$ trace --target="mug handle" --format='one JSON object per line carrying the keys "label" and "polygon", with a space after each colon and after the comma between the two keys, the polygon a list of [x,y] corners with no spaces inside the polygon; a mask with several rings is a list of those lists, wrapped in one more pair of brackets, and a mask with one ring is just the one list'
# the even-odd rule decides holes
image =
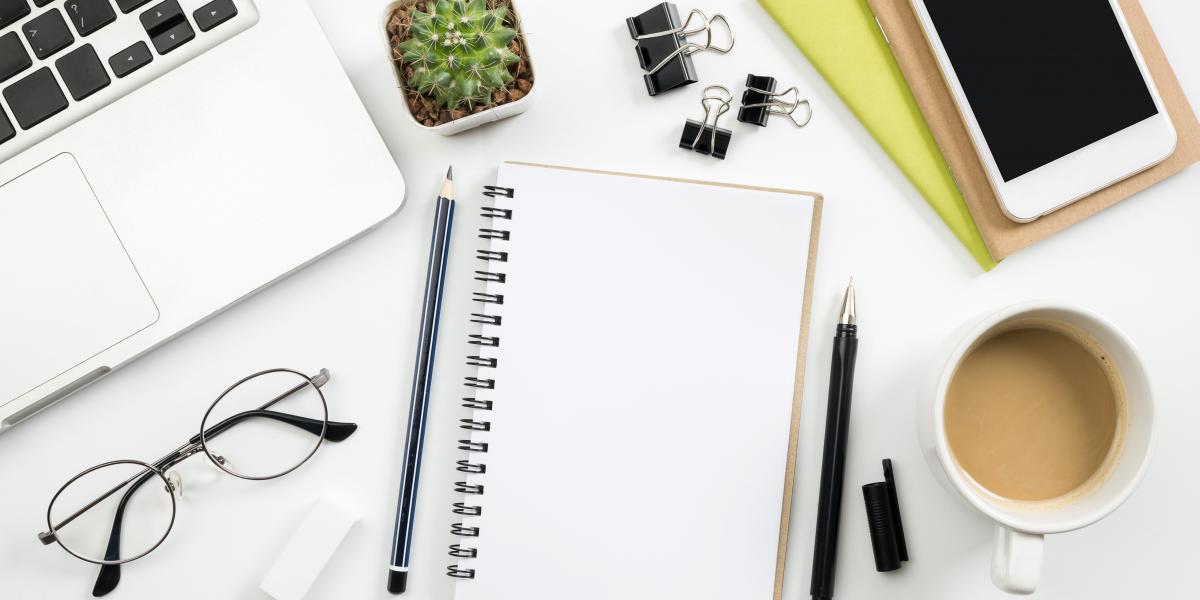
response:
{"label": "mug handle", "polygon": [[1002,591],[1015,594],[1033,594],[1040,579],[1040,574],[1043,557],[1044,535],[1019,532],[997,524],[991,567],[991,577],[994,585]]}

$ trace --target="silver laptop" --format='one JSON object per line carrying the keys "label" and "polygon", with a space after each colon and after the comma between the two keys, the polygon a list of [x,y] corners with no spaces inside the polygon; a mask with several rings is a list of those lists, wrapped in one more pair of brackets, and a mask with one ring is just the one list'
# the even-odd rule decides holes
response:
{"label": "silver laptop", "polygon": [[375,226],[398,211],[404,198],[404,181],[304,0],[0,0],[0,430],[6,429]]}

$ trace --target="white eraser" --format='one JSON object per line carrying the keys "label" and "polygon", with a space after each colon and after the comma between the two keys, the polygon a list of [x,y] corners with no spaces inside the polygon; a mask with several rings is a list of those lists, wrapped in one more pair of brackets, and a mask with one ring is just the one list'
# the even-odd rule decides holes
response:
{"label": "white eraser", "polygon": [[260,589],[277,600],[301,600],[307,593],[318,576],[352,527],[358,520],[358,516],[327,498],[322,498],[313,507],[288,542],[281,554],[260,584]]}

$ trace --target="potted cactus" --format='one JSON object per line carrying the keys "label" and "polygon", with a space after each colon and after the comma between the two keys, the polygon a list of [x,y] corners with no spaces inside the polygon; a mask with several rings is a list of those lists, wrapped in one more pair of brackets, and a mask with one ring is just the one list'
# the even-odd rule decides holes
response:
{"label": "potted cactus", "polygon": [[409,112],[416,123],[446,136],[523,112],[527,108],[534,80],[529,61],[527,44],[520,30],[518,17],[509,0],[401,0],[390,5],[385,15],[385,29],[391,58]]}

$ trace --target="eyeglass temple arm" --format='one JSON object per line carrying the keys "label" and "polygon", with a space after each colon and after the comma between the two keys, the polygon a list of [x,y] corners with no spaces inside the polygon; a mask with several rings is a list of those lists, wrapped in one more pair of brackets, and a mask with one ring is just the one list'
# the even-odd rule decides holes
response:
{"label": "eyeglass temple arm", "polygon": [[[120,553],[121,533],[125,509],[134,492],[157,474],[149,471],[136,481],[123,495],[116,508],[114,520],[104,558],[106,560],[120,560]],[[109,593],[117,587],[121,577],[120,565],[102,565],[93,589],[93,597],[100,597]]]}
{"label": "eyeglass temple arm", "polygon": [[286,413],[266,410],[253,410],[236,414],[219,422],[203,432],[190,438],[189,444],[199,444],[202,439],[211,439],[235,425],[243,421],[253,418],[265,418],[275,420],[304,430],[314,435],[322,435],[322,429],[324,424],[324,439],[334,442],[344,441],[357,430],[357,424],[348,422],[323,421]]}

